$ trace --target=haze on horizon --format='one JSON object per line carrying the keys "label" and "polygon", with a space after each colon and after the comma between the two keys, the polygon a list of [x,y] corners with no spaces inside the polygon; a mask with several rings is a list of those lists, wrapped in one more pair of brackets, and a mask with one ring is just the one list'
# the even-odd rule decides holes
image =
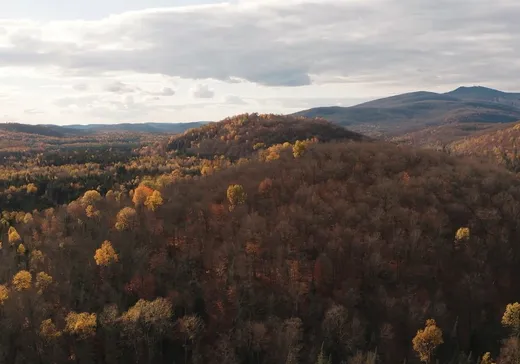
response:
{"label": "haze on horizon", "polygon": [[512,0],[483,1],[479,0],[288,0],[283,2],[272,0],[204,1],[200,0],[149,0],[77,1],[53,0],[46,3],[20,0],[3,4],[0,19],[0,121],[64,124],[139,122],[175,122],[218,119],[242,112],[289,113],[316,106],[340,105],[346,106],[379,97],[416,90],[444,92],[462,85],[481,85],[508,91],[518,91],[516,76],[520,70],[520,41],[517,36],[520,32],[520,2]]}

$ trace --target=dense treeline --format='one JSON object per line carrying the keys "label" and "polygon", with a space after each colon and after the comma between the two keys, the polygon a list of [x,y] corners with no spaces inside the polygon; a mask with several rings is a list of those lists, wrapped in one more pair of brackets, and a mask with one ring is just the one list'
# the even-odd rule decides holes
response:
{"label": "dense treeline", "polygon": [[[505,306],[519,299],[520,289],[515,280],[520,272],[520,181],[507,171],[434,152],[420,151],[379,143],[315,143],[301,140],[321,137],[311,133],[289,141],[247,140],[248,147],[264,142],[255,158],[233,162],[225,158],[204,159],[176,157],[177,167],[163,171],[169,183],[160,183],[158,178],[143,181],[141,177],[133,190],[115,184],[108,192],[91,190],[69,204],[31,213],[8,213],[0,225],[3,243],[0,256],[0,363],[217,363],[221,364],[302,363],[360,364],[417,362],[464,363],[491,363],[491,357],[498,357],[498,363],[516,363],[519,359],[520,305]],[[160,164],[170,159],[150,155]]]}

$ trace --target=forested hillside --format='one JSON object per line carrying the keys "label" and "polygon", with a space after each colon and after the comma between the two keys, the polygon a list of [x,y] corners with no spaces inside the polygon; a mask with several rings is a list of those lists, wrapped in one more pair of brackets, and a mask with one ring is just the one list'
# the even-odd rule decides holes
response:
{"label": "forested hillside", "polygon": [[520,157],[518,152],[520,133],[520,124],[514,124],[511,126],[497,128],[484,132],[477,133],[474,135],[452,142],[448,147],[451,152],[458,155],[466,155],[480,157],[492,161],[497,161],[505,166],[509,169],[515,172],[520,172]]}
{"label": "forested hillside", "polygon": [[[51,209],[27,210],[23,202],[39,192],[43,185],[27,184],[18,204],[2,211],[0,265],[0,363],[186,363],[252,364],[283,363],[319,364],[432,363],[485,363],[514,363],[519,360],[520,304],[520,288],[515,281],[520,272],[520,180],[504,168],[432,151],[423,151],[375,141],[364,141],[356,134],[319,122],[296,124],[296,120],[252,114],[224,121],[214,130],[208,126],[169,140],[146,141],[111,167],[98,187],[85,184],[64,200],[50,200]],[[216,157],[188,156],[195,144],[205,144],[208,137],[234,135]],[[29,164],[25,179],[42,174]],[[80,181],[91,181],[92,174],[72,174]],[[263,132],[264,125],[273,125],[278,134]],[[89,171],[90,162],[76,165],[79,171]],[[52,179],[67,181],[59,172],[52,172]],[[44,168],[58,168],[58,161]]]}
{"label": "forested hillside", "polygon": [[293,143],[298,140],[305,140],[314,138],[322,142],[327,142],[335,140],[350,140],[359,141],[367,138],[336,125],[321,119],[308,119],[304,118],[269,114],[243,114],[228,118],[218,123],[212,123],[203,127],[189,130],[184,133],[171,138],[168,145],[169,149],[202,156],[224,155],[235,158],[250,156],[256,150],[286,142]]}

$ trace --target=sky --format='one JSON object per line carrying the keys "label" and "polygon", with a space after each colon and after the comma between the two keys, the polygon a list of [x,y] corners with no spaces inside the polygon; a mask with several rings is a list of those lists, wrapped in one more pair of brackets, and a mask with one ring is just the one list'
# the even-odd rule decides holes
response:
{"label": "sky", "polygon": [[519,91],[518,78],[520,71],[520,0],[335,0],[92,0],[20,0],[14,1],[0,0],[0,122],[71,124],[137,122],[178,122],[219,120],[243,112],[290,113],[317,106],[346,106],[389,95],[420,90],[443,92],[462,86],[480,85],[508,91]]}

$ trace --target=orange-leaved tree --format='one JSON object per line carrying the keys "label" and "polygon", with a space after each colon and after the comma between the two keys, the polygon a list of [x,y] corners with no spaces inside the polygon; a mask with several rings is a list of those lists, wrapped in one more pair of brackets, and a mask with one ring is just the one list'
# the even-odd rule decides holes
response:
{"label": "orange-leaved tree", "polygon": [[134,191],[132,200],[135,206],[139,206],[144,205],[149,196],[153,194],[154,190],[149,187],[145,185],[141,184],[141,185],[137,187]]}

